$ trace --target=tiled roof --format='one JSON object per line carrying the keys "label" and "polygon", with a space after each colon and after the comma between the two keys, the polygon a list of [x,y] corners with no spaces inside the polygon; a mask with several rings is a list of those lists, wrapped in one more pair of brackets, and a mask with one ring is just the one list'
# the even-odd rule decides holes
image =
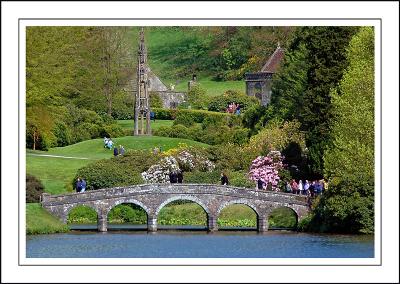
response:
{"label": "tiled roof", "polygon": [[275,73],[279,66],[282,59],[283,59],[284,53],[284,49],[283,49],[278,45],[277,49],[274,52],[265,64],[261,70],[261,72],[266,72]]}

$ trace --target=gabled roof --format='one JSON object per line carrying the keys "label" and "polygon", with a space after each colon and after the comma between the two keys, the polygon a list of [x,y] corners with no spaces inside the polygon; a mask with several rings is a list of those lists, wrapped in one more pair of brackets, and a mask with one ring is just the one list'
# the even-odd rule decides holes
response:
{"label": "gabled roof", "polygon": [[264,72],[275,73],[279,66],[281,61],[282,61],[284,54],[284,49],[280,47],[279,43],[278,46],[274,52],[270,57],[263,67],[262,66],[261,72]]}

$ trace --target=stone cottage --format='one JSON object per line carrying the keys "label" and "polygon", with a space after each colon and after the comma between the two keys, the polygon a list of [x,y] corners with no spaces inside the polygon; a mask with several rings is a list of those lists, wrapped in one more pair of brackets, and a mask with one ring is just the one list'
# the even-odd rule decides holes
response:
{"label": "stone cottage", "polygon": [[157,92],[162,101],[163,105],[163,108],[175,108],[180,104],[186,101],[186,93],[182,92],[177,92],[172,89],[173,88],[169,88],[151,71],[150,67],[146,67],[148,68],[147,72],[148,76],[148,91],[151,92]]}

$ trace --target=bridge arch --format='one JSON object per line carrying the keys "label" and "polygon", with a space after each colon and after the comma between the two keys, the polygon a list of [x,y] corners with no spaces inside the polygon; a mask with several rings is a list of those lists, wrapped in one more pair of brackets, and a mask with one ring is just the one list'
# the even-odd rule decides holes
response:
{"label": "bridge arch", "polygon": [[259,209],[252,203],[245,199],[237,199],[235,200],[227,201],[222,203],[218,208],[216,216],[218,217],[223,209],[228,206],[236,204],[241,204],[246,205],[249,207],[256,213],[258,219],[261,215],[261,212],[259,212]]}
{"label": "bridge arch", "polygon": [[67,206],[67,208],[64,212],[65,216],[65,220],[67,220],[69,215],[74,208],[82,206],[84,207],[88,207],[92,209],[96,212],[97,216],[97,218],[100,218],[101,214],[101,209],[97,206],[94,204],[87,203],[83,204],[78,203],[74,203]]}
{"label": "bridge arch", "polygon": [[208,217],[211,213],[208,207],[198,198],[194,196],[178,195],[179,196],[174,196],[167,199],[158,206],[155,212],[155,216],[158,216],[159,213],[164,206],[174,201],[180,200],[184,200],[191,201],[197,204],[203,208],[207,215]]}
{"label": "bridge arch", "polygon": [[150,211],[148,207],[141,202],[135,199],[131,198],[126,198],[124,199],[116,200],[108,205],[104,213],[105,217],[107,217],[110,211],[115,207],[121,204],[133,204],[138,206],[144,210],[148,216],[150,215]]}
{"label": "bridge arch", "polygon": [[300,220],[301,216],[295,208],[289,205],[278,205],[280,206],[275,206],[272,208],[267,212],[267,216],[268,220],[272,218],[271,216],[274,211],[277,212],[274,210],[285,209],[289,211],[292,212],[295,218],[295,225],[293,226],[297,226]]}

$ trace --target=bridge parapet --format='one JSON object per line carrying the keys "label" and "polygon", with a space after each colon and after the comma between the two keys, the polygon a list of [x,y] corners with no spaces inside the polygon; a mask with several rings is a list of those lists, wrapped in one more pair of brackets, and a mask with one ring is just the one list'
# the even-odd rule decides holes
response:
{"label": "bridge parapet", "polygon": [[246,197],[247,198],[279,202],[292,203],[306,205],[307,201],[306,197],[288,193],[260,190],[238,187],[209,184],[143,184],[141,185],[137,185],[125,187],[120,187],[101,189],[91,191],[87,191],[83,193],[71,193],[56,195],[43,194],[42,199],[42,204],[50,204],[54,205],[59,204],[72,203],[97,200],[103,200],[112,198],[133,196],[137,195],[160,194],[158,195],[173,194],[201,194],[205,195],[209,194],[213,195],[230,196],[236,196],[240,198]]}

